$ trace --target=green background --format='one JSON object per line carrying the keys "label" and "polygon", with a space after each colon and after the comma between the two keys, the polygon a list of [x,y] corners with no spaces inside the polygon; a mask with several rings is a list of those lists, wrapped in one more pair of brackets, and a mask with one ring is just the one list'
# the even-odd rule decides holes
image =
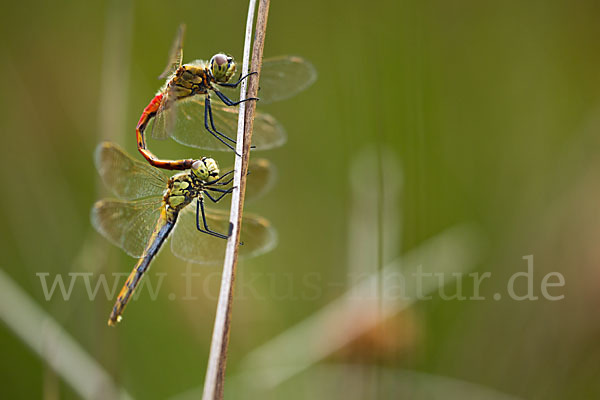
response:
{"label": "green background", "polygon": [[[485,301],[445,301],[437,294],[389,320],[378,330],[326,358],[320,365],[262,397],[276,398],[353,398],[343,391],[344,383],[363,378],[367,389],[355,398],[395,398],[415,378],[401,371],[452,378],[525,399],[599,398],[600,394],[600,257],[598,239],[600,233],[598,136],[600,132],[600,7],[597,1],[311,1],[272,1],[264,55],[298,54],[313,62],[318,72],[317,83],[293,99],[263,107],[286,127],[289,137],[285,147],[260,154],[277,165],[279,181],[270,193],[248,208],[268,218],[279,231],[279,244],[273,252],[241,263],[238,288],[246,281],[254,290],[235,301],[227,374],[241,374],[243,356],[344,293],[348,272],[350,214],[353,202],[349,173],[362,167],[360,155],[369,145],[394,156],[402,166],[402,191],[393,207],[402,236],[392,245],[397,253],[409,250],[456,223],[477,223],[488,246],[476,269],[494,276],[480,288]],[[162,399],[202,387],[213,323],[220,267],[193,267],[202,275],[194,281],[196,301],[182,301],[184,264],[165,249],[156,260],[149,274],[167,273],[156,302],[145,294],[126,311],[124,322],[115,330],[105,325],[112,302],[102,294],[91,302],[79,282],[69,302],[56,295],[46,302],[37,273],[129,272],[135,261],[103,240],[89,224],[89,208],[103,193],[91,156],[99,140],[112,139],[136,156],[134,130],[141,111],[161,84],[155,78],[162,70],[178,23],[187,23],[184,62],[225,51],[240,59],[248,4],[238,1],[55,2],[6,3],[0,18],[0,128],[3,136],[0,171],[3,189],[0,204],[2,270],[53,318],[135,398]],[[5,324],[0,324],[2,398],[77,398],[77,394]],[[535,255],[535,293],[545,273],[562,272],[566,285],[550,292],[565,295],[562,301],[492,300],[492,294],[504,291],[510,275],[526,269],[525,255]],[[172,142],[149,142],[156,154],[168,157],[207,155]],[[377,169],[368,164],[362,190],[377,197],[383,192]],[[232,381],[225,386],[229,398],[256,398]],[[316,276],[318,289],[306,296],[305,276]],[[231,153],[213,153],[224,165],[232,163]],[[366,368],[355,377],[348,364]]]}

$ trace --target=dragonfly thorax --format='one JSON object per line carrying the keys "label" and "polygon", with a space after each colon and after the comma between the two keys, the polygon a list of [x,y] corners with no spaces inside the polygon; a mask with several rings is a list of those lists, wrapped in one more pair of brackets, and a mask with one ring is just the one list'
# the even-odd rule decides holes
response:
{"label": "dragonfly thorax", "polygon": [[210,86],[211,77],[207,68],[203,65],[185,64],[177,69],[177,70],[167,84],[166,91],[173,99],[178,99],[198,94],[206,94]]}
{"label": "dragonfly thorax", "polygon": [[194,175],[190,173],[182,173],[174,176],[169,180],[167,190],[164,196],[164,201],[167,206],[169,211],[174,212],[178,212],[193,201],[196,198],[200,196],[204,189],[204,182],[200,180]]}

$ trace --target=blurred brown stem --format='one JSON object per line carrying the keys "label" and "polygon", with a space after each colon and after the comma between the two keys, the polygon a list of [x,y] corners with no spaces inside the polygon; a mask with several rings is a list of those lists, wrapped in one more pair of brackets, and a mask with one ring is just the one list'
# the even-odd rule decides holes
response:
{"label": "blurred brown stem", "polygon": [[[203,400],[223,399],[224,383],[230,329],[233,294],[236,273],[246,182],[256,102],[250,101],[240,105],[240,122],[238,129],[236,152],[241,153],[241,157],[236,157],[235,166],[234,185],[238,190],[233,191],[230,217],[231,233],[227,244],[221,286],[217,308],[203,394]],[[252,53],[252,62],[250,70],[257,73],[248,79],[248,87],[246,93],[246,81],[243,82],[240,91],[240,98],[256,97],[258,92],[258,85],[262,62],[265,34],[270,0],[260,0],[258,10],[254,43]],[[247,74],[248,70],[249,47],[253,19],[256,0],[250,0],[246,32],[246,42],[244,48],[244,57],[242,69],[242,76]]]}

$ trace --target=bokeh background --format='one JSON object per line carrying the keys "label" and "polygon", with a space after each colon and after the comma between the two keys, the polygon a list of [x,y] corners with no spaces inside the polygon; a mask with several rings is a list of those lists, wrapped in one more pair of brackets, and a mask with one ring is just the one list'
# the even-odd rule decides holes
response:
{"label": "bokeh background", "polygon": [[[286,127],[289,137],[285,147],[260,154],[276,164],[279,179],[270,194],[247,207],[269,219],[279,232],[279,244],[271,253],[240,263],[228,362],[226,398],[488,398],[555,399],[600,397],[600,212],[600,23],[600,4],[595,1],[329,1],[309,0],[301,2],[272,1],[264,55],[298,54],[313,62],[319,74],[317,83],[293,99],[263,107]],[[59,294],[46,301],[38,273],[48,273],[49,282],[58,274],[91,273],[93,285],[100,273],[129,272],[135,262],[94,232],[88,218],[93,201],[106,193],[98,181],[91,154],[100,140],[114,140],[136,156],[134,130],[141,111],[161,84],[156,78],[163,68],[178,23],[187,22],[184,60],[207,58],[222,49],[240,58],[247,7],[246,1],[54,2],[6,3],[0,16],[0,126],[3,136],[0,170],[3,189],[0,197],[2,296],[0,377],[2,398],[72,399],[82,396],[51,364],[64,357],[69,373],[88,371],[47,328],[59,326],[126,397],[153,399],[198,397],[204,380],[221,266],[193,266],[195,300],[181,300],[186,290],[181,275],[188,266],[163,250],[150,271],[151,282],[166,274],[155,301],[146,292],[127,309],[124,321],[116,330],[105,326],[112,301],[101,292],[91,301],[80,278],[67,302]],[[447,300],[435,289],[431,300],[409,301],[386,314],[386,300],[370,302],[337,316],[335,308],[310,336],[294,335],[294,328],[346,293],[361,274],[375,273],[402,254],[416,250],[415,260],[427,259],[426,241],[466,222],[476,234],[458,242],[466,258],[443,258],[458,272],[492,273],[479,290],[484,300]],[[527,255],[533,255],[535,301],[517,301],[506,296],[506,285],[513,273],[527,271]],[[28,301],[40,308],[39,324],[17,332],[13,324],[31,310],[5,286],[18,287]],[[149,145],[160,156],[189,157],[205,153],[167,141]],[[548,272],[561,272],[566,285],[551,290],[561,301],[541,298],[540,283]],[[97,399],[115,396],[108,385],[90,390]],[[294,371],[294,355],[315,355]],[[462,291],[472,296],[472,278],[462,277]],[[224,165],[232,163],[231,153],[213,153]],[[528,290],[523,278],[519,279],[518,293]],[[290,332],[277,344],[272,338]],[[457,291],[454,280],[446,292]]]}

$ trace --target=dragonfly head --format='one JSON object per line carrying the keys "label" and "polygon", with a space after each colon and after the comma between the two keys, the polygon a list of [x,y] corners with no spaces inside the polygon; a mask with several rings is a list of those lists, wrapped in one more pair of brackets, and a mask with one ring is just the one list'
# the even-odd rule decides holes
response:
{"label": "dragonfly head", "polygon": [[236,65],[232,57],[222,53],[220,53],[213,56],[210,61],[210,71],[212,75],[216,82],[221,83],[225,83],[229,81],[235,73],[236,69]]}
{"label": "dragonfly head", "polygon": [[206,181],[213,180],[218,178],[220,173],[219,168],[215,160],[211,158],[203,157],[203,158],[194,162],[191,169],[192,173],[202,181]]}

